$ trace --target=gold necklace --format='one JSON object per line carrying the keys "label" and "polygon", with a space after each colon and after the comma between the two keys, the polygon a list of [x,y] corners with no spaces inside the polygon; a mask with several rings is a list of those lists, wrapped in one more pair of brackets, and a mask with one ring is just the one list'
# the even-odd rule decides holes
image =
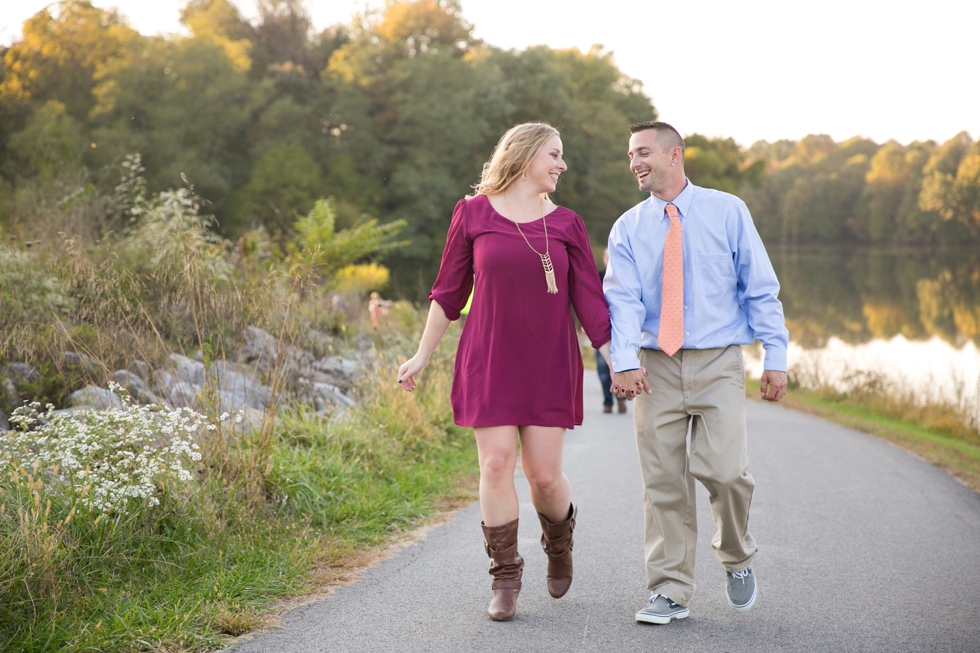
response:
{"label": "gold necklace", "polygon": [[[546,246],[546,252],[543,254],[537,251],[529,242],[516,220],[512,220],[523,238],[530,249],[540,257],[544,270],[549,294],[558,294],[553,263],[550,257],[550,246],[544,210],[542,205],[542,215],[541,219],[543,223]],[[515,215],[510,207],[509,203],[506,196],[502,196],[510,214]],[[543,199],[541,201],[543,206]]]}

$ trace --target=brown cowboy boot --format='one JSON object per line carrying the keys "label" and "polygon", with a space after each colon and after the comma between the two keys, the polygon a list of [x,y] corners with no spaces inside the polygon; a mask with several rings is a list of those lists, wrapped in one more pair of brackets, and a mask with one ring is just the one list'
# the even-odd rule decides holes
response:
{"label": "brown cowboy boot", "polygon": [[547,576],[547,585],[549,593],[553,598],[562,598],[571,586],[573,568],[572,564],[573,532],[576,523],[577,509],[570,504],[568,516],[565,521],[557,523],[551,523],[540,512],[538,515],[542,528],[541,544],[548,557]]}
{"label": "brown cowboy boot", "polygon": [[493,594],[487,611],[490,618],[497,621],[511,620],[516,615],[516,603],[521,587],[521,581],[524,561],[517,551],[518,520],[516,519],[502,526],[488,527],[481,523],[485,539],[485,548],[491,560],[489,572],[494,578],[492,585]]}

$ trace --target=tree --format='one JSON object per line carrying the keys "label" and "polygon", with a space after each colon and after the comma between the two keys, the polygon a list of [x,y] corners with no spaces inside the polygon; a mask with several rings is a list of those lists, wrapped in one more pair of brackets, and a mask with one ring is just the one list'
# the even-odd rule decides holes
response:
{"label": "tree", "polygon": [[255,32],[251,25],[241,17],[237,7],[227,0],[192,0],[181,10],[181,22],[188,27],[195,38],[208,41],[220,47],[236,69],[241,72],[248,72],[252,65],[251,57],[252,41],[255,37]]}
{"label": "tree", "polygon": [[312,23],[310,17],[301,0],[258,0],[259,23],[254,30],[256,66],[255,71],[256,75],[264,74],[269,67],[281,66],[288,63],[304,72],[308,71],[312,60],[309,36]]}
{"label": "tree", "polygon": [[79,123],[67,114],[64,104],[52,100],[47,102],[30,116],[24,129],[12,136],[10,143],[12,153],[24,164],[18,167],[20,176],[25,177],[35,176],[43,182],[52,181],[59,178],[76,176],[82,166],[82,154],[86,145]]}
{"label": "tree", "polygon": [[97,78],[107,65],[125,54],[127,46],[140,36],[115,12],[95,8],[87,0],[65,0],[50,5],[26,21],[23,30],[23,38],[8,49],[4,56],[4,76],[0,86],[0,103],[42,103],[52,99],[64,105],[66,113],[81,122],[85,122],[96,101],[93,93]]}
{"label": "tree", "polygon": [[277,234],[285,234],[296,221],[297,217],[308,212],[323,189],[319,166],[309,153],[299,144],[273,146],[257,161],[247,188],[255,221],[268,227]]}
{"label": "tree", "polygon": [[685,146],[684,169],[690,179],[697,185],[736,194],[741,186],[746,183],[758,187],[761,183],[766,164],[764,159],[749,159],[733,138],[721,138],[711,139],[695,133],[685,137]]}
{"label": "tree", "polygon": [[112,164],[126,152],[141,152],[151,193],[182,185],[185,177],[195,186],[198,194],[212,202],[210,209],[220,221],[227,218],[228,201],[232,191],[245,185],[249,177],[249,159],[245,135],[248,116],[246,110],[247,76],[236,68],[222,47],[207,39],[189,38],[174,40],[147,38],[136,42],[128,53],[105,72],[95,93],[99,101],[92,114],[97,125],[93,139],[106,155],[94,162],[101,165]]}
{"label": "tree", "polygon": [[961,132],[936,151],[925,166],[918,205],[922,210],[934,213],[942,220],[957,223],[974,237],[980,234],[980,145],[974,143],[967,132]]}

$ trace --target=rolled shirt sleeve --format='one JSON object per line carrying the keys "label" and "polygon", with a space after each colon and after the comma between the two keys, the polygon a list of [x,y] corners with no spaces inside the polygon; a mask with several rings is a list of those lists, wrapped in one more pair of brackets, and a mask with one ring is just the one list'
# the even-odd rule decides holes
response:
{"label": "rolled shirt sleeve", "polygon": [[462,310],[468,301],[473,285],[473,243],[466,229],[466,200],[460,200],[455,207],[447,235],[446,245],[442,257],[439,272],[428,297],[440,305],[449,319],[454,321],[460,318]]}

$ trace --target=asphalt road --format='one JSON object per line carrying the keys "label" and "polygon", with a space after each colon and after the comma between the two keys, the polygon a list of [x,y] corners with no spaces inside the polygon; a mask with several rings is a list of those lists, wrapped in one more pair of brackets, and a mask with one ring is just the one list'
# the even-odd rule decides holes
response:
{"label": "asphalt road", "polygon": [[760,595],[752,611],[737,614],[726,605],[723,570],[714,558],[709,542],[714,531],[705,491],[699,486],[698,586],[688,619],[665,626],[636,624],[633,613],[645,604],[641,486],[630,415],[602,415],[598,381],[587,371],[585,425],[567,434],[565,466],[579,510],[575,549],[576,576],[570,592],[560,600],[550,598],[545,587],[545,557],[538,543],[539,529],[523,477],[517,478],[521,502],[520,546],[527,563],[515,621],[494,623],[484,614],[491,590],[476,505],[457,513],[455,520],[434,529],[427,538],[364,573],[360,581],[324,600],[293,610],[281,619],[282,628],[258,634],[233,649],[235,653],[376,652],[690,652],[783,651],[980,653],[980,496],[939,469],[881,440],[776,406],[751,402],[748,410],[750,470],[757,482],[750,527],[760,549],[754,564]]}

